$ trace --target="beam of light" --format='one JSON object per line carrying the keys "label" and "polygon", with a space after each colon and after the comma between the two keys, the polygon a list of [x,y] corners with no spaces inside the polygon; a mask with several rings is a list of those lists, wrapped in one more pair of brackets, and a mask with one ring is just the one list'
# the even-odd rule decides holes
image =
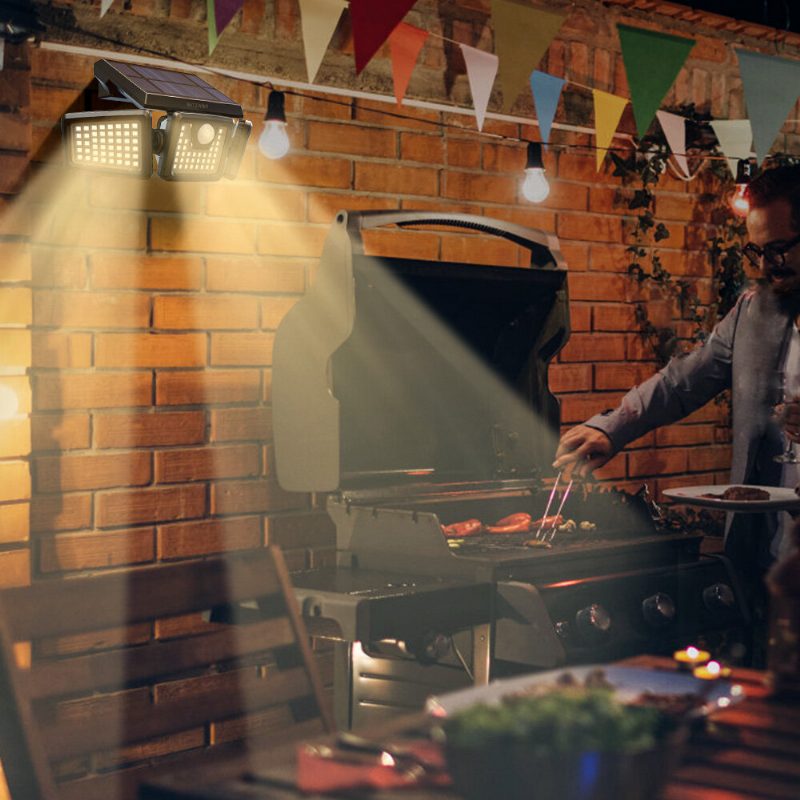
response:
{"label": "beam of light", "polygon": [[11,387],[4,383],[0,382],[0,420],[8,420],[14,418],[17,414],[19,410],[19,399],[17,394]]}

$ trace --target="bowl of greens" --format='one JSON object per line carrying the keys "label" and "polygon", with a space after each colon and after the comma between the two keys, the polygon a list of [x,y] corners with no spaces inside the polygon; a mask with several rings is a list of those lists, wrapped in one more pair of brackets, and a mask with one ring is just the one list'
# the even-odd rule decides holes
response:
{"label": "bowl of greens", "polygon": [[501,703],[474,705],[443,720],[439,732],[443,741],[448,766],[456,791],[467,800],[613,800],[655,800],[678,762],[688,733],[683,722],[655,707],[622,703],[609,688],[570,687],[556,688],[540,695],[505,697]]}

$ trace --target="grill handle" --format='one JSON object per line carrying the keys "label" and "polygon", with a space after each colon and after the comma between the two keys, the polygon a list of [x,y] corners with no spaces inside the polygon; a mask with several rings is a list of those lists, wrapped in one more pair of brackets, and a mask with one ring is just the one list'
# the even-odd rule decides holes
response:
{"label": "grill handle", "polygon": [[337,223],[345,225],[351,241],[353,253],[363,255],[364,251],[361,231],[389,225],[396,225],[400,227],[424,224],[456,227],[478,231],[506,239],[529,250],[531,254],[531,266],[542,268],[565,268],[557,237],[540,230],[529,228],[502,220],[467,214],[409,210],[405,211],[384,211],[338,212],[336,219]]}

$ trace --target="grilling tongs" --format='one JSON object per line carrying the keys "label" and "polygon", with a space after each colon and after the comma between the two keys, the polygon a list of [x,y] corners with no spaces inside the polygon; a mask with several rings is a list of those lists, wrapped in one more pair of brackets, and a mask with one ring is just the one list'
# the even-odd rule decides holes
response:
{"label": "grilling tongs", "polygon": [[[548,541],[552,542],[555,536],[557,528],[557,524],[552,524],[549,529],[545,529],[545,524],[562,476],[562,471],[559,471],[557,475],[548,499],[544,514],[541,519],[540,524],[535,536],[536,540]],[[560,515],[574,483],[574,479],[570,478],[569,482],[562,496],[557,510],[554,516],[557,518]],[[548,539],[548,533],[550,534]]]}

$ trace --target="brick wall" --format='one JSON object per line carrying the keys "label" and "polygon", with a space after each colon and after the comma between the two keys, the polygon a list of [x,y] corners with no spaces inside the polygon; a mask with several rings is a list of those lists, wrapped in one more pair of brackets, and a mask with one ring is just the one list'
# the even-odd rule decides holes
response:
{"label": "brick wall", "polygon": [[[1,246],[15,255],[23,288],[3,288],[12,315],[0,335],[25,333],[25,280],[32,280],[31,573],[35,578],[280,543],[294,569],[331,560],[333,528],[312,497],[285,493],[276,483],[272,458],[270,411],[271,350],[275,328],[312,280],[325,235],[337,209],[416,208],[484,214],[558,233],[568,263],[573,335],[550,373],[566,427],[616,403],[626,389],[655,368],[650,353],[635,333],[632,302],[641,295],[625,273],[632,221],[617,177],[595,169],[593,150],[552,149],[544,156],[553,191],[544,205],[534,207],[520,198],[524,144],[477,135],[472,118],[404,106],[400,120],[393,104],[328,96],[323,89],[286,98],[294,151],[279,163],[265,160],[255,147],[266,102],[265,89],[223,77],[211,81],[241,104],[256,127],[237,181],[201,184],[127,180],[64,171],[58,160],[58,121],[65,112],[83,108],[94,57],[30,48],[30,107],[6,115],[19,135],[3,152],[29,149],[34,168],[21,195],[25,215],[7,213]],[[765,29],[731,28],[731,21],[662,3],[615,1],[607,8],[591,3],[576,5],[541,67],[580,83],[625,95],[627,87],[614,25],[618,20],[698,38],[698,44],[664,104],[692,101],[721,119],[742,115],[741,85],[732,44],[740,39],[751,49],[766,49]],[[722,481],[730,455],[723,410],[712,404],[678,425],[647,435],[603,468],[601,478],[625,486]],[[247,1],[214,55],[218,63],[304,80],[296,3]],[[659,185],[656,214],[672,231],[660,253],[672,272],[691,275],[708,294],[710,268],[703,243],[714,230],[707,220],[707,197],[720,189],[708,172],[689,184],[668,176]],[[372,252],[519,265],[523,255],[508,244],[463,233],[377,233],[367,241]],[[181,57],[202,57],[204,3],[134,3],[110,10],[108,18],[132,43],[147,38],[159,26],[181,34],[172,52]],[[410,89],[412,97],[469,105],[466,78],[454,50],[431,38]],[[432,2],[418,2],[409,21],[489,48],[488,1],[474,0],[436,10]],[[344,85],[392,94],[385,49],[360,80],[354,79],[347,24],[340,26],[322,71]],[[18,517],[19,541],[26,538],[27,448],[22,452],[3,452],[0,514]],[[591,126],[590,94],[570,87],[556,121]],[[485,132],[513,138],[536,138],[538,130],[521,122],[488,120]],[[93,5],[63,3],[84,27],[101,27]],[[585,133],[555,130],[555,145],[591,144]],[[795,123],[784,128],[783,149],[798,151]],[[783,33],[785,56],[800,55],[797,37]],[[30,261],[18,239],[25,232],[33,239]],[[532,116],[522,97],[513,113]],[[8,230],[22,216],[30,231]],[[23,69],[12,86],[26,83]],[[629,111],[622,129],[633,130]],[[26,421],[16,436],[24,443]],[[13,346],[25,350],[24,334]]]}

